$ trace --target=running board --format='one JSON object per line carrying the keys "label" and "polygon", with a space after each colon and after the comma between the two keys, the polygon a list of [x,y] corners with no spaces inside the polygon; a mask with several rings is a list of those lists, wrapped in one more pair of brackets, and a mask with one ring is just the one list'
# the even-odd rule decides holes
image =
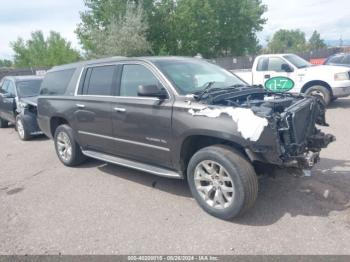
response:
{"label": "running board", "polygon": [[167,169],[159,167],[155,167],[155,166],[134,161],[125,159],[118,157],[109,155],[94,151],[88,150],[83,150],[82,153],[87,156],[96,159],[121,166],[130,168],[141,171],[164,177],[180,179],[184,178],[183,177],[180,173]]}

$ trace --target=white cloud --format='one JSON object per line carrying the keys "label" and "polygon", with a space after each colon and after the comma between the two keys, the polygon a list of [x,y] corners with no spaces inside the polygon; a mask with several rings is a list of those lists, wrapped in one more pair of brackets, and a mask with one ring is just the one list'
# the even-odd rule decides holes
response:
{"label": "white cloud", "polygon": [[[29,37],[31,32],[37,30],[42,30],[47,34],[51,29],[59,32],[67,39],[72,42],[73,47],[80,48],[74,31],[80,20],[79,12],[84,10],[84,0],[0,0],[0,58],[11,58],[13,53],[9,45],[10,41],[15,41],[19,35],[25,39]],[[267,37],[271,37],[276,30],[283,29],[300,29],[305,32],[307,37],[311,35],[313,30],[319,31],[322,38],[335,40],[341,37],[344,39],[350,39],[350,5],[349,0],[294,0],[290,1],[272,0],[262,0],[268,7],[268,11],[265,15],[268,21],[263,30],[258,36],[262,41]]]}
{"label": "white cloud", "polygon": [[311,36],[312,32],[316,30],[321,33],[321,38],[335,40],[341,37],[344,39],[350,39],[350,5],[348,0],[296,0],[290,1],[270,0],[263,0],[263,3],[268,6],[268,12],[264,15],[268,20],[263,31],[259,33],[259,37],[262,41],[267,37],[271,37],[276,30],[283,29],[299,29],[305,32],[307,37]]}
{"label": "white cloud", "polygon": [[30,37],[31,32],[38,30],[42,30],[46,36],[51,30],[59,32],[62,36],[71,42],[73,47],[79,49],[79,44],[76,36],[74,32],[78,23],[80,22],[80,17],[79,12],[84,9],[84,4],[82,0],[62,0],[58,1],[52,0],[37,0],[33,1],[23,0],[10,1],[4,0],[0,0],[0,58],[12,59],[13,52],[10,46],[10,42],[15,41],[19,36],[25,39]]}

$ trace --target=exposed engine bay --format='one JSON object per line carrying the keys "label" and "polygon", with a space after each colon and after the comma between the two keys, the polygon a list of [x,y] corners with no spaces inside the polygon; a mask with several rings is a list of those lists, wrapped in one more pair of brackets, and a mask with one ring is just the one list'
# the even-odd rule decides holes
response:
{"label": "exposed engine bay", "polygon": [[256,115],[267,119],[271,128],[275,130],[278,136],[281,152],[280,158],[285,166],[290,166],[304,168],[311,168],[319,159],[319,153],[321,149],[327,147],[329,143],[335,141],[335,137],[330,134],[326,134],[316,127],[316,125],[324,126],[328,126],[325,117],[325,106],[319,98],[293,94],[289,93],[273,93],[257,87],[251,88],[241,88],[229,91],[218,91],[208,94],[206,101],[207,104],[251,109]]}

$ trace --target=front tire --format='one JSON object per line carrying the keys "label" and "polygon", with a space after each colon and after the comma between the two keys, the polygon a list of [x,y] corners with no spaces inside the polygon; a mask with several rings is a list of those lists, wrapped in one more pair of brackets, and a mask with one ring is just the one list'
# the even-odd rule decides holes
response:
{"label": "front tire", "polygon": [[216,145],[201,149],[190,160],[187,170],[188,183],[192,194],[198,203],[205,211],[214,216],[223,219],[230,219],[239,216],[249,209],[255,202],[258,192],[258,182],[256,174],[253,167],[247,159],[241,154],[235,150],[227,146],[221,145]]}
{"label": "front tire", "polygon": [[317,86],[312,86],[306,90],[305,94],[308,95],[319,97],[323,101],[326,106],[329,105],[332,99],[332,96],[330,91],[325,87],[321,85],[315,85]]}
{"label": "front tire", "polygon": [[23,120],[21,116],[19,115],[17,115],[16,118],[16,129],[18,133],[19,137],[22,141],[26,141],[30,139],[31,137],[30,133],[27,130]]}
{"label": "front tire", "polygon": [[72,167],[79,165],[85,161],[87,157],[82,154],[79,144],[75,140],[73,131],[70,126],[64,124],[58,127],[55,132],[54,138],[54,142],[57,155],[60,160],[64,165]]}

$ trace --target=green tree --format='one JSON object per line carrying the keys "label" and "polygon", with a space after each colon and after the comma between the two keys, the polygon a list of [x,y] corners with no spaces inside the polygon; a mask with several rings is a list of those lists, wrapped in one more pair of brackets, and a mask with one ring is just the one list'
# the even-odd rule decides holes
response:
{"label": "green tree", "polygon": [[270,41],[269,40],[268,47],[268,51],[274,53],[296,52],[306,51],[305,50],[307,46],[307,45],[305,37],[305,34],[298,29],[296,30],[285,30],[281,29],[275,33]]}
{"label": "green tree", "polygon": [[322,49],[326,47],[326,45],[323,39],[321,39],[321,37],[319,33],[315,30],[310,38],[308,42],[308,49],[311,50],[317,50]]}
{"label": "green tree", "polygon": [[15,54],[14,57],[14,63],[16,67],[38,67],[42,66],[46,67],[78,61],[80,58],[79,52],[75,50],[71,47],[71,43],[62,38],[59,33],[52,31],[50,33],[46,40],[42,31],[36,31],[31,34],[31,38],[26,41],[19,37],[15,42],[10,43]]}
{"label": "green tree", "polygon": [[255,53],[258,48],[258,42],[256,36],[256,32],[262,30],[262,25],[267,21],[261,17],[267,8],[258,0],[178,0],[178,9],[176,13],[177,36],[180,41],[180,54],[193,55],[197,53],[201,53],[206,57],[210,57],[226,55],[241,55],[245,53]]}
{"label": "green tree", "polygon": [[94,53],[95,46],[96,40],[95,42],[92,36],[95,32],[96,34],[96,29],[103,31],[108,29],[106,28],[113,22],[114,24],[116,20],[121,18],[125,16],[128,2],[129,3],[137,5],[143,4],[144,10],[150,10],[154,0],[90,0],[85,0],[86,11],[80,13],[81,21],[75,31],[84,50]]}
{"label": "green tree", "polygon": [[135,56],[149,54],[151,49],[150,45],[146,38],[146,34],[148,27],[147,23],[144,18],[144,14],[142,6],[129,2],[126,8],[125,15],[118,18],[113,18],[109,24],[103,29],[97,28],[91,31],[91,44],[94,48],[92,50],[88,50],[88,56],[92,57],[113,56],[117,55],[126,56]]}
{"label": "green tree", "polygon": [[[142,6],[145,12],[144,21],[147,20],[149,25],[146,36],[155,54],[190,55],[201,53],[208,58],[216,56],[229,55],[237,55],[254,52],[259,48],[255,33],[262,30],[262,26],[266,21],[261,17],[266,9],[260,0],[139,0],[129,0],[135,4]],[[78,27],[76,32],[84,49],[92,51],[96,48],[92,33],[97,28],[102,31],[106,29],[113,19],[125,16],[127,0],[85,0],[87,10],[80,15],[82,20]]]}
{"label": "green tree", "polygon": [[0,59],[0,68],[3,67],[12,67],[13,64],[11,60],[4,59]]}

